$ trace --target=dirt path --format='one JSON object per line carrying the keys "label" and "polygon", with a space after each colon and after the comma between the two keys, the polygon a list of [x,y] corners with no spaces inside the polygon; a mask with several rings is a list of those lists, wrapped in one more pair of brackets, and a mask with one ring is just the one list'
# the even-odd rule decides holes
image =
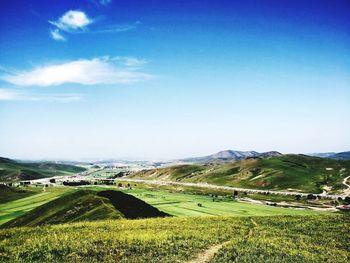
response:
{"label": "dirt path", "polygon": [[342,183],[348,188],[344,191],[344,194],[347,195],[345,196],[350,195],[350,186],[347,182],[348,179],[349,181],[350,176],[349,176],[345,178],[344,179]]}
{"label": "dirt path", "polygon": [[198,256],[194,259],[187,262],[189,263],[200,263],[209,262],[214,256],[221,248],[229,243],[229,241],[227,241],[220,244],[213,245],[203,252],[197,255]]}

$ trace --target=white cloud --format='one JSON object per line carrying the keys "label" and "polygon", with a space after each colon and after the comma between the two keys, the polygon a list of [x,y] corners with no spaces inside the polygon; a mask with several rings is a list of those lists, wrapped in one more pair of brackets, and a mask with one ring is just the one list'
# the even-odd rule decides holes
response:
{"label": "white cloud", "polygon": [[56,21],[50,21],[48,22],[54,25],[58,28],[65,31],[69,32],[83,29],[93,22],[93,20],[88,17],[84,12],[76,10],[69,10]]}
{"label": "white cloud", "polygon": [[58,102],[65,103],[78,101],[82,100],[82,98],[80,94],[30,94],[26,92],[8,89],[0,89],[0,101],[41,101]]}
{"label": "white cloud", "polygon": [[135,68],[123,67],[119,67],[112,59],[106,58],[96,58],[89,60],[85,59],[81,60],[77,60],[65,63],[59,64],[36,68],[29,71],[17,72],[10,74],[0,76],[0,79],[4,80],[12,84],[20,86],[55,86],[67,83],[73,83],[85,85],[106,84],[127,84],[151,79],[154,76],[139,71]]}
{"label": "white cloud", "polygon": [[60,33],[59,29],[54,29],[56,30],[51,30],[50,33],[51,36],[54,40],[59,41],[64,41],[66,40],[64,36]]}

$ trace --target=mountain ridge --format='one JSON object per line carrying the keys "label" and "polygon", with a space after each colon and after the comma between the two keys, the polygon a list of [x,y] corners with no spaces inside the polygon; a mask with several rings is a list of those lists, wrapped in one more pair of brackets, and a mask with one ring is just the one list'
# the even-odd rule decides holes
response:
{"label": "mountain ridge", "polygon": [[185,158],[180,160],[182,162],[204,163],[211,162],[230,161],[247,159],[248,158],[266,158],[283,155],[280,152],[276,151],[259,152],[255,151],[248,151],[228,150],[224,150],[218,152],[214,154],[209,155],[200,157]]}

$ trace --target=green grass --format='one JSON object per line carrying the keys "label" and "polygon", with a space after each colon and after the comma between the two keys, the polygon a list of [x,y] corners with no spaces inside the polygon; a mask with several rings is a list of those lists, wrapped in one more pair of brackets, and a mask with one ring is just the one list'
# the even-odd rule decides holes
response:
{"label": "green grass", "polygon": [[[44,192],[43,187],[39,193],[23,198],[1,204],[0,205],[0,225],[15,218],[20,216],[33,209],[65,194],[69,192],[74,191],[74,189],[63,187],[59,188],[51,187],[47,187]],[[39,190],[35,188],[29,187],[29,190],[33,189],[34,192]]]}
{"label": "green grass", "polygon": [[263,217],[197,217],[133,220],[114,220],[83,223],[78,223],[32,228],[13,228],[0,230],[0,262],[168,262],[186,262],[214,245],[229,241],[214,257],[211,262],[306,262],[349,262],[350,256],[348,248],[350,241],[350,217],[333,215],[331,216],[285,216]]}
{"label": "green grass", "polygon": [[37,163],[18,163],[9,159],[8,161],[0,162],[0,181],[9,181],[30,180],[42,178],[55,176],[68,175],[84,171],[87,169],[71,165],[51,163],[47,162]]}
{"label": "green grass", "polygon": [[323,187],[332,187],[333,192],[343,189],[341,182],[348,174],[350,167],[350,161],[337,160],[299,155],[285,155],[269,158],[258,158],[220,164],[196,165],[181,165],[151,170],[142,171],[128,176],[131,178],[135,178],[155,180],[169,180],[185,182],[205,183],[255,189],[290,190],[314,193],[321,193]]}
{"label": "green grass", "polygon": [[13,187],[9,187],[4,185],[0,185],[0,204],[12,201],[30,196],[35,194],[39,192],[41,190],[37,189],[33,189],[35,188],[28,189]]}
{"label": "green grass", "polygon": [[[318,212],[311,210],[299,210],[287,208],[274,207],[270,206],[238,202],[226,197],[216,198],[214,202],[212,197],[205,195],[188,194],[184,193],[170,192],[160,190],[142,189],[135,188],[123,190],[127,193],[131,194],[157,208],[162,211],[174,216],[261,216],[284,215],[314,215],[326,212]],[[203,206],[199,208],[198,203]]]}
{"label": "green grass", "polygon": [[[186,193],[172,192],[164,190],[145,189],[139,188],[127,189],[112,187],[87,187],[86,189],[97,191],[109,189],[120,190],[126,193],[133,195],[160,210],[174,216],[258,216],[281,215],[311,215],[320,214],[326,212],[318,212],[311,210],[299,210],[288,208],[284,208],[237,202],[228,197],[224,197],[216,198],[214,202],[212,197],[206,195],[190,194]],[[76,191],[74,188],[64,187],[48,187],[45,192],[41,192],[31,196],[2,204],[0,204],[0,225],[23,215],[31,210],[47,203],[52,200]],[[49,213],[57,211],[63,207],[57,206],[54,210],[48,209]],[[95,220],[95,216],[90,214],[91,220]],[[36,220],[33,217],[33,222],[40,221],[41,217]],[[37,191],[39,189],[31,187],[27,189],[34,189]],[[70,202],[66,201],[68,207]],[[199,203],[203,207],[198,207]]]}
{"label": "green grass", "polygon": [[13,207],[14,202],[0,206],[0,209],[8,207],[12,208],[9,214],[3,216],[6,221],[10,216],[15,218],[1,225],[1,227],[36,226],[50,224],[58,224],[72,222],[128,218],[139,218],[162,217],[169,216],[134,196],[118,191],[105,189],[93,190],[80,188],[79,190],[72,190],[67,193],[62,193],[62,195],[53,200],[47,199],[45,204],[36,203],[37,207],[30,206],[30,210],[23,214],[17,214],[23,212],[24,208],[29,208],[24,205],[16,207]]}

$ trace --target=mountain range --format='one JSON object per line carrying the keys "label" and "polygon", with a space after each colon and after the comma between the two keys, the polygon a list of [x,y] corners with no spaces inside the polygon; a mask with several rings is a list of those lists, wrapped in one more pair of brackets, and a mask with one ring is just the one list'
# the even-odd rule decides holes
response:
{"label": "mountain range", "polygon": [[340,160],[350,160],[350,151],[347,151],[343,152],[338,152],[340,153],[333,152],[319,153],[315,153],[307,154],[307,155],[316,157],[327,158],[335,159]]}
{"label": "mountain range", "polygon": [[257,157],[264,158],[265,158],[277,156],[283,155],[282,154],[276,151],[261,152],[251,151],[244,151],[228,150],[224,150],[211,155],[200,157],[195,157],[182,159],[180,160],[181,162],[196,163],[201,163],[229,161],[240,160],[250,158],[259,158]]}

